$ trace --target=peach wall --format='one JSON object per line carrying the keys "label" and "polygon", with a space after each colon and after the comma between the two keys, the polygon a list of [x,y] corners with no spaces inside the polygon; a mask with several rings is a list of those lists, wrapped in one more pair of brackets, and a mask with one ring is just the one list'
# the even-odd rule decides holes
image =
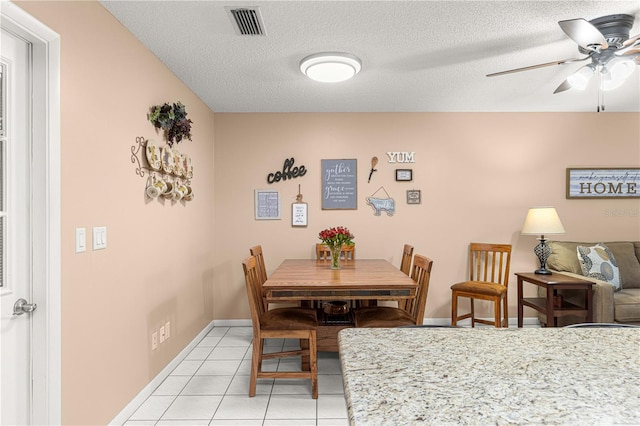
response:
{"label": "peach wall", "polygon": [[[212,249],[214,215],[213,206],[213,113],[151,53],[98,3],[92,2],[21,2],[17,4],[61,35],[61,83],[62,247],[62,417],[64,424],[107,424],[171,360],[211,321]],[[193,158],[195,199],[188,204],[145,200],[145,179],[136,175],[130,152],[137,136],[161,140],[145,117],[149,106],[178,99],[184,103],[193,122],[193,141],[182,142],[178,147]],[[167,321],[172,323],[171,338],[152,353],[150,346],[150,334]],[[91,229],[95,226],[108,226],[108,248],[99,252],[91,250]],[[77,226],[87,228],[87,253],[74,254],[74,231]]]}
{"label": "peach wall", "polygon": [[[450,284],[465,279],[469,241],[513,244],[512,272],[531,271],[539,265],[532,249],[537,244],[536,237],[519,235],[528,207],[539,205],[555,205],[567,231],[556,239],[571,240],[638,240],[640,236],[640,200],[565,200],[565,175],[567,167],[640,166],[640,115],[635,113],[436,113],[322,114],[238,114],[216,113],[215,118],[216,151],[215,224],[215,287],[220,289],[214,301],[214,318],[249,318],[241,266],[250,246],[261,243],[265,254],[267,271],[271,273],[284,258],[313,258],[318,231],[330,226],[346,225],[355,235],[356,255],[360,258],[384,258],[399,266],[403,243],[415,245],[415,252],[435,259],[425,315],[430,318],[450,318]],[[358,209],[349,211],[320,210],[320,159],[356,158],[358,162]],[[279,189],[282,201],[282,221],[254,221],[254,189]],[[396,215],[376,217],[364,199],[382,186],[396,202]],[[268,185],[266,175],[282,168],[283,160],[294,156],[296,165],[304,165],[308,171],[305,176]],[[309,209],[308,228],[291,228],[290,207],[298,191],[298,184]],[[409,165],[389,164],[386,151],[415,152],[415,163]],[[413,168],[414,182],[395,182],[395,168]],[[421,189],[422,205],[406,205],[406,189]],[[516,317],[516,293],[514,285],[509,295],[510,317]],[[373,155],[380,160],[371,182],[366,183]]]}

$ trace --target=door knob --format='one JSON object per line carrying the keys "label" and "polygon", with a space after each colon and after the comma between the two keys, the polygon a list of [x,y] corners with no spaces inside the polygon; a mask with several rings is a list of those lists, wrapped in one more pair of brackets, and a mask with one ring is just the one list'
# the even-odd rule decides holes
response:
{"label": "door knob", "polygon": [[37,309],[37,305],[35,303],[31,304],[27,303],[26,299],[22,299],[19,299],[15,302],[14,307],[13,315],[21,315],[25,313],[30,313]]}

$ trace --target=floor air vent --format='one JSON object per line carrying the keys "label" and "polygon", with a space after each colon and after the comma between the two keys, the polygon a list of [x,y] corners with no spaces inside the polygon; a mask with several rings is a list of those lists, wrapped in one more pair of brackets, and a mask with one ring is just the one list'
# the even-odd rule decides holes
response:
{"label": "floor air vent", "polygon": [[231,18],[235,30],[238,35],[266,35],[266,33],[260,12],[259,7],[226,7],[226,9]]}

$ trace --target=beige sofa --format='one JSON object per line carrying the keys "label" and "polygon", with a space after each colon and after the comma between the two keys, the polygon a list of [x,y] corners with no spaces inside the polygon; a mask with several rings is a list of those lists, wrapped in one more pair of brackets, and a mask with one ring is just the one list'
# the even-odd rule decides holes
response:
{"label": "beige sofa", "polygon": [[[593,322],[606,323],[618,322],[640,324],[640,242],[601,242],[610,249],[619,269],[621,289],[615,291],[614,286],[607,282],[592,278],[588,278],[595,283],[593,287],[593,301],[594,307]],[[584,278],[577,253],[577,246],[593,246],[598,243],[582,242],[567,242],[551,241],[547,243],[553,251],[547,262],[547,267],[555,272],[577,277]],[[568,290],[560,292],[566,300],[582,304],[583,292]],[[557,325],[564,325],[575,322],[581,322],[581,318],[568,317],[562,322]]]}

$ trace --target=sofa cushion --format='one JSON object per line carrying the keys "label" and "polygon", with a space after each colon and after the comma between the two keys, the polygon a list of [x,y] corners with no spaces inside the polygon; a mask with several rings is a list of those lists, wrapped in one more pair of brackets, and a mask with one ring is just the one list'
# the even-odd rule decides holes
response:
{"label": "sofa cushion", "polygon": [[[640,242],[603,242],[613,253],[619,268],[621,288],[640,288],[640,261],[638,260],[640,255]],[[582,242],[548,241],[548,244],[552,250],[547,262],[547,267],[554,270],[564,272],[568,272],[583,275],[577,253],[577,245],[592,245],[595,243]]]}
{"label": "sofa cushion", "polygon": [[614,294],[614,318],[616,322],[640,322],[640,288],[636,288],[624,289],[624,288]]}
{"label": "sofa cushion", "polygon": [[577,254],[577,246],[582,245],[588,245],[587,243],[550,241],[546,244],[550,247],[552,251],[547,261],[547,267],[557,271],[574,273],[582,275],[582,271]]}
{"label": "sofa cushion", "polygon": [[577,255],[579,258],[583,276],[598,279],[610,283],[618,290],[620,289],[620,276],[618,267],[614,256],[611,252],[609,248],[600,243],[593,246],[585,246],[579,245],[577,248]]}
{"label": "sofa cushion", "polygon": [[620,270],[621,288],[640,288],[640,262],[637,257],[635,245],[638,242],[604,242],[613,254]]}

